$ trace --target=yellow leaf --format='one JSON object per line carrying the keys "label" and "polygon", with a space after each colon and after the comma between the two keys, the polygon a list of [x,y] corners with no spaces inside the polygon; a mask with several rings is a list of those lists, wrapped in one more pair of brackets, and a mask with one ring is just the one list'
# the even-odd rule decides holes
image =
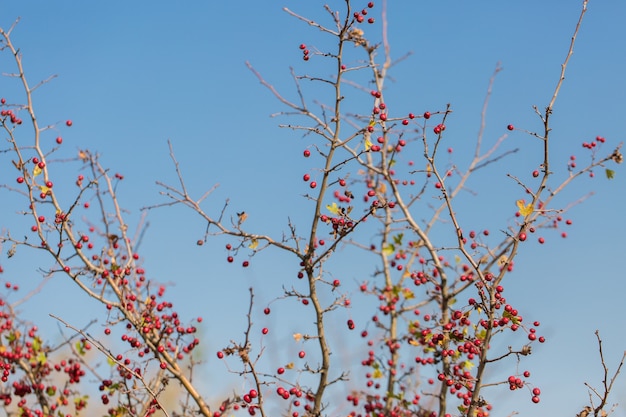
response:
{"label": "yellow leaf", "polygon": [[382,251],[385,256],[389,256],[393,254],[395,251],[395,246],[392,244],[385,244],[382,249]]}
{"label": "yellow leaf", "polygon": [[292,369],[294,368],[294,364],[295,363],[291,362],[285,365],[286,370],[287,369]]}
{"label": "yellow leaf", "polygon": [[302,338],[302,334],[298,333],[294,333],[293,336],[294,340],[297,342],[299,342]]}
{"label": "yellow leaf", "polygon": [[470,370],[475,366],[474,363],[468,360],[467,360],[462,363],[462,367],[466,369]]}
{"label": "yellow leaf", "polygon": [[42,173],[42,169],[37,165],[34,167],[33,174],[34,178],[35,177],[41,174]]}
{"label": "yellow leaf", "polygon": [[46,186],[41,186],[39,187],[40,189],[42,194],[47,194],[50,190],[50,188]]}
{"label": "yellow leaf", "polygon": [[413,299],[414,297],[414,293],[408,288],[404,288],[402,291],[405,299],[408,300]]}
{"label": "yellow leaf", "polygon": [[382,371],[378,368],[374,370],[372,374],[372,378],[375,379],[382,378],[383,376],[383,375]]}
{"label": "yellow leaf", "polygon": [[376,125],[376,121],[372,119],[369,123],[369,127],[375,126]]}
{"label": "yellow leaf", "polygon": [[420,345],[418,341],[411,339],[409,340],[409,344],[410,344],[414,346],[418,346]]}
{"label": "yellow leaf", "polygon": [[333,202],[332,205],[326,205],[327,210],[331,213],[335,215],[338,215],[339,213],[339,209],[337,203]]}
{"label": "yellow leaf", "polygon": [[525,205],[525,201],[523,200],[517,200],[517,202],[516,203],[519,209],[520,214],[525,217],[529,215],[534,211],[533,209],[532,202],[527,205]]}
{"label": "yellow leaf", "polygon": [[369,134],[366,136],[365,137],[365,142],[364,140],[365,150],[368,151],[369,151],[372,145],[372,142],[370,141]]}
{"label": "yellow leaf", "polygon": [[255,250],[258,246],[258,240],[256,239],[252,239],[250,245],[248,247],[253,250]]}

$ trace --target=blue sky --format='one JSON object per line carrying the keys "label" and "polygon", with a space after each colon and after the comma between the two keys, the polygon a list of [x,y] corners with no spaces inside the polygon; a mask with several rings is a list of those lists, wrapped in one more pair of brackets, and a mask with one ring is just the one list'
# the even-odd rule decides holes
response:
{"label": "blue sky", "polygon": [[[59,76],[36,92],[35,109],[45,125],[73,119],[72,129],[58,128],[69,155],[83,147],[101,152],[103,163],[126,176],[119,193],[132,221],[138,221],[141,207],[161,202],[155,180],[172,183],[176,180],[166,141],[171,140],[191,191],[198,195],[218,182],[220,186],[205,204],[214,213],[228,197],[234,210],[249,212],[249,228],[261,232],[268,227],[277,237],[286,227],[287,215],[309,221],[300,214],[311,208],[301,195],[306,192],[300,154],[308,143],[299,134],[276,127],[283,119],[267,117],[284,109],[258,82],[244,64],[247,60],[289,98],[296,97],[289,71],[326,74],[319,56],[306,63],[301,60],[300,42],[323,50],[331,44],[322,34],[282,12],[283,5],[307,17],[329,21],[320,3],[315,1],[245,2],[5,2],[0,23],[5,29],[20,15],[12,40],[23,52],[25,69],[32,84],[55,74]],[[398,58],[411,51],[412,55],[392,69],[386,97],[399,111],[419,113],[452,104],[454,113],[448,121],[447,138],[459,157],[472,150],[488,81],[498,61],[504,69],[498,76],[489,108],[486,136],[493,140],[506,132],[507,123],[533,131],[541,128],[531,106],[542,108],[550,101],[582,2],[532,0],[523,2],[389,2],[391,54]],[[541,321],[548,343],[539,347],[526,361],[543,393],[541,405],[532,405],[524,393],[511,393],[492,415],[503,416],[516,409],[521,415],[577,413],[588,397],[583,382],[599,385],[601,375],[593,331],[600,329],[608,362],[614,366],[626,347],[620,310],[626,289],[621,262],[625,252],[626,173],[619,167],[611,182],[600,171],[593,180],[583,179],[562,196],[563,206],[593,191],[595,195],[567,213],[574,223],[566,240],[553,233],[544,247],[528,241],[507,287],[508,298],[528,308],[527,316]],[[153,210],[141,250],[147,271],[158,281],[173,283],[168,292],[184,317],[205,316],[206,347],[210,366],[215,366],[212,353],[242,333],[249,285],[255,285],[260,306],[281,295],[281,284],[292,280],[297,268],[293,260],[270,250],[254,258],[249,270],[226,264],[223,239],[199,248],[194,244],[205,230],[201,221],[184,208]],[[586,154],[579,144],[600,135],[607,138],[606,152],[624,139],[626,40],[626,2],[591,0],[553,117],[553,155],[556,177],[563,178],[568,157],[575,154],[582,163]],[[522,153],[471,184],[479,194],[464,205],[468,223],[498,229],[492,211],[511,204],[513,184],[502,175],[512,168],[534,166],[531,152]],[[56,278],[22,307],[26,316],[54,329],[47,313],[74,315],[79,308],[85,321],[100,311]],[[30,254],[20,253],[10,262],[3,258],[4,279],[23,282],[25,288],[40,282]],[[369,277],[369,266],[347,261],[336,265],[336,274],[350,284]],[[287,336],[300,327],[298,320],[282,320],[275,325]],[[510,146],[533,147],[532,139],[513,131]],[[15,85],[3,78],[0,87],[1,96],[16,94]],[[284,303],[279,310],[287,317],[297,316],[300,307]],[[626,405],[623,377],[612,399]],[[378,40],[380,23],[365,27],[367,34]],[[0,174],[3,183],[15,174],[2,163]],[[323,91],[305,87],[305,91],[324,102]],[[74,172],[68,171],[66,180],[71,185]],[[622,405],[615,415],[626,415]],[[10,196],[0,190],[2,202]],[[9,62],[3,53],[0,66]],[[358,304],[350,314],[358,317]]]}

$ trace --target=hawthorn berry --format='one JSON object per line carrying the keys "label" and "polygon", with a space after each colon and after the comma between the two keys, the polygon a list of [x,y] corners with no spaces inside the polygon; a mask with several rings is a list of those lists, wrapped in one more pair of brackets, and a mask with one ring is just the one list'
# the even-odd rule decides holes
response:
{"label": "hawthorn berry", "polygon": [[223,359],[224,358],[224,354],[223,351],[218,351],[217,353],[217,357],[220,359]]}
{"label": "hawthorn berry", "polygon": [[304,157],[309,157],[311,154],[310,150],[306,149],[305,149],[303,153]]}
{"label": "hawthorn berry", "polygon": [[298,354],[299,358],[304,358],[306,355],[307,354],[303,351],[300,351]]}
{"label": "hawthorn berry", "polygon": [[66,126],[71,127],[73,124],[72,120],[67,120],[66,122]]}
{"label": "hawthorn berry", "polygon": [[431,113],[427,111],[423,114],[424,119],[429,119],[431,117]]}
{"label": "hawthorn berry", "polygon": [[507,128],[510,132],[511,131],[515,129],[514,125],[510,124],[507,126]]}

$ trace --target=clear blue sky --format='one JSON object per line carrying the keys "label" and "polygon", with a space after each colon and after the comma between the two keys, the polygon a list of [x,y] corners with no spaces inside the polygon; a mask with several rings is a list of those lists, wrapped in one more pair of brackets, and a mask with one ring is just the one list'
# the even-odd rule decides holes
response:
{"label": "clear blue sky", "polygon": [[[58,77],[35,93],[35,109],[44,125],[73,119],[72,130],[60,129],[68,155],[83,147],[101,152],[104,164],[125,175],[119,196],[135,222],[142,206],[161,202],[155,180],[173,183],[176,178],[168,156],[167,139],[171,140],[191,191],[197,195],[217,183],[221,185],[205,206],[215,214],[228,197],[234,210],[249,212],[248,227],[257,232],[286,230],[287,215],[310,222],[300,214],[311,207],[301,195],[305,193],[301,152],[308,143],[296,133],[279,129],[270,114],[285,110],[257,81],[243,63],[248,60],[287,97],[295,97],[288,66],[299,72],[324,72],[320,58],[304,64],[297,46],[302,43],[323,49],[330,44],[322,34],[282,12],[283,5],[305,16],[328,21],[320,1],[260,1],[204,2],[3,2],[0,23],[5,29],[20,15],[22,19],[12,38],[24,56],[24,66],[32,84],[58,73]],[[531,106],[545,107],[551,97],[580,9],[581,1],[563,1],[389,2],[391,53],[398,58],[410,51],[414,54],[394,68],[386,99],[396,108],[419,113],[452,104],[454,113],[448,121],[448,139],[459,155],[470,151],[480,124],[480,113],[488,81],[498,61],[504,68],[496,82],[488,116],[487,138],[493,140],[505,132],[508,122],[533,131],[541,128]],[[593,180],[584,179],[563,195],[563,206],[593,190],[596,194],[567,214],[574,222],[567,239],[549,233],[545,247],[528,241],[507,286],[508,298],[526,307],[528,319],[540,320],[548,341],[525,360],[534,382],[542,388],[542,403],[533,406],[525,393],[513,393],[502,400],[492,415],[575,415],[588,398],[583,382],[599,385],[601,375],[594,335],[596,328],[602,332],[609,366],[615,366],[626,346],[622,309],[626,287],[621,260],[625,253],[626,173],[621,165],[610,182],[600,171]],[[280,295],[282,283],[292,284],[297,268],[295,261],[270,250],[255,257],[249,270],[227,264],[222,239],[199,248],[194,243],[203,236],[203,223],[186,209],[178,208],[150,212],[146,237],[140,251],[149,274],[158,281],[174,283],[168,291],[183,317],[205,316],[204,343],[211,369],[223,370],[212,354],[242,332],[249,285],[256,286],[259,307]],[[553,117],[553,158],[557,175],[564,175],[569,155],[585,156],[580,144],[600,135],[608,139],[605,151],[624,140],[626,52],[626,2],[591,0]],[[58,276],[20,309],[54,336],[55,326],[47,313],[73,317],[79,327],[102,311],[82,298]],[[464,209],[477,227],[502,228],[502,223],[489,222],[494,207],[509,207],[512,195],[484,187],[491,181],[503,187],[516,188],[510,181],[497,177],[511,167],[536,163],[520,155],[471,185],[480,194]],[[29,288],[39,281],[32,254],[20,251],[11,262],[1,257],[5,278]],[[290,334],[309,324],[290,319],[302,310],[293,303],[275,304],[283,316],[276,319],[273,341],[289,340]],[[371,267],[352,261],[337,265],[336,274],[349,284],[369,278]],[[615,415],[626,416],[626,385],[623,374],[612,400],[623,403]],[[1,154],[0,178],[3,183],[13,181],[14,171]],[[8,79],[1,79],[0,97],[17,91]],[[525,146],[532,139],[513,131],[514,146]],[[374,39],[379,38],[380,23],[365,28]],[[357,296],[354,309],[347,313],[359,318]],[[219,386],[219,379],[205,382],[213,389]],[[0,190],[0,201],[10,198],[6,190]],[[8,61],[0,55],[1,72]],[[16,211],[4,206],[2,216]],[[65,179],[71,185],[74,172]]]}

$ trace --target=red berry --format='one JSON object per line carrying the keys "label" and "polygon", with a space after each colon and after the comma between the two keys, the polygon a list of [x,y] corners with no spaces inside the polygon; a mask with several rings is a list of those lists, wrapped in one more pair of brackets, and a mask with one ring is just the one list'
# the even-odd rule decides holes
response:
{"label": "red berry", "polygon": [[424,119],[429,119],[431,117],[431,113],[427,111],[427,113],[426,111],[423,115]]}
{"label": "red berry", "polygon": [[278,368],[277,371],[278,374],[283,374],[285,371],[285,369],[281,367],[282,368]]}
{"label": "red berry", "polygon": [[306,355],[307,354],[303,351],[300,351],[298,355],[300,358],[304,358]]}
{"label": "red berry", "polygon": [[368,8],[373,8],[374,6],[374,2],[369,2],[368,4]]}
{"label": "red berry", "polygon": [[315,181],[312,181],[309,185],[312,189],[316,188],[317,184]]}
{"label": "red berry", "polygon": [[539,237],[538,240],[538,241],[540,244],[544,244],[545,243],[545,239],[543,237]]}
{"label": "red berry", "polygon": [[56,141],[57,144],[61,144],[63,140],[62,137],[58,137],[57,136]]}
{"label": "red berry", "polygon": [[523,233],[520,233],[518,237],[520,241],[525,241],[527,237],[526,233],[522,232]]}
{"label": "red berry", "polygon": [[409,123],[409,121],[405,119],[405,120],[402,121],[403,126],[404,125],[408,125]]}
{"label": "red berry", "polygon": [[510,123],[507,127],[508,130],[511,131],[515,129],[515,127],[511,124]]}
{"label": "red berry", "polygon": [[245,260],[247,261],[243,261],[242,264],[243,267],[248,267],[249,265],[249,261]]}
{"label": "red berry", "polygon": [[267,333],[268,335],[269,329],[267,328],[263,328],[262,330],[262,334],[266,335]]}
{"label": "red berry", "polygon": [[371,17],[368,19],[368,23],[371,24],[373,24],[375,21],[375,19]]}
{"label": "red berry", "polygon": [[532,402],[534,403],[538,403],[540,402],[540,398],[537,396],[533,396],[532,398]]}
{"label": "red berry", "polygon": [[161,369],[165,369],[167,368],[167,364],[165,362],[161,362],[163,363],[160,363],[160,367]]}
{"label": "red berry", "polygon": [[299,48],[302,50],[306,49],[306,45],[304,44],[300,44]]}
{"label": "red berry", "polygon": [[22,183],[25,181],[24,177],[18,177],[16,181],[21,184]]}
{"label": "red berry", "polygon": [[304,157],[309,157],[311,154],[310,150],[306,149],[303,153]]}
{"label": "red berry", "polygon": [[66,123],[67,126],[70,127],[74,124],[73,123],[72,120],[67,120]]}
{"label": "red berry", "polygon": [[540,171],[537,170],[533,171],[532,176],[536,178],[537,177],[539,176],[539,172]]}
{"label": "red berry", "polygon": [[267,315],[269,315],[271,311],[269,307],[266,307],[264,310],[264,314]]}
{"label": "red berry", "polygon": [[310,180],[310,175],[308,174],[304,174],[303,176],[303,180],[307,182]]}
{"label": "red berry", "polygon": [[222,351],[218,351],[217,353],[217,357],[220,359],[224,358],[224,353]]}

